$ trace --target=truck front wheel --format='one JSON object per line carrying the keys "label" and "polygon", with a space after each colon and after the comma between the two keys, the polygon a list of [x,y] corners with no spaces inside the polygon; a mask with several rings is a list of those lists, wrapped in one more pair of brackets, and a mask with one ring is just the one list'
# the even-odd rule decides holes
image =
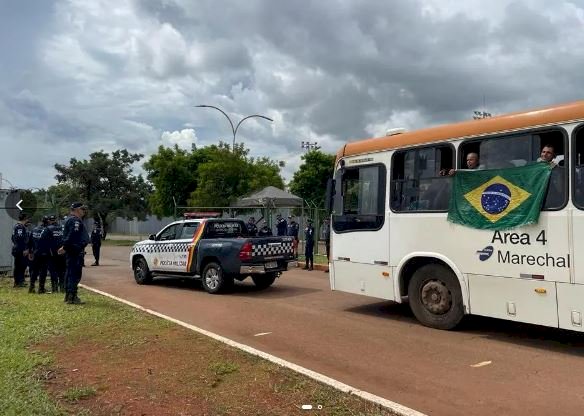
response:
{"label": "truck front wheel", "polygon": [[211,294],[216,294],[225,291],[230,288],[233,284],[233,278],[225,274],[223,270],[219,264],[215,262],[209,262],[205,267],[202,274],[202,284],[205,291]]}
{"label": "truck front wheel", "polygon": [[277,277],[277,273],[271,272],[273,273],[267,273],[264,275],[252,275],[252,279],[256,287],[261,290],[265,289],[271,286],[274,282]]}
{"label": "truck front wheel", "polygon": [[139,257],[134,263],[133,272],[134,270],[134,277],[137,283],[142,285],[144,284],[148,284],[152,282],[152,274],[149,269],[147,262],[143,257]]}

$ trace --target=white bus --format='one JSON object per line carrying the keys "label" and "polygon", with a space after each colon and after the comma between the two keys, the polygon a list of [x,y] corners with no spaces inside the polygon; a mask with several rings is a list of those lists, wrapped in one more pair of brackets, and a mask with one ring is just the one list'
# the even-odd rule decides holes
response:
{"label": "white bus", "polygon": [[[583,331],[584,299],[584,101],[559,106],[430,128],[348,143],[338,152],[330,201],[332,209],[330,283],[333,290],[391,300],[400,303],[408,300],[414,315],[424,325],[441,329],[450,329],[456,326],[466,313],[573,330]],[[442,176],[448,169],[462,169],[469,153],[477,153],[484,169],[521,166],[536,160],[546,144],[555,150],[555,164],[538,223],[506,231],[493,231],[470,228],[446,221],[453,176]]]}

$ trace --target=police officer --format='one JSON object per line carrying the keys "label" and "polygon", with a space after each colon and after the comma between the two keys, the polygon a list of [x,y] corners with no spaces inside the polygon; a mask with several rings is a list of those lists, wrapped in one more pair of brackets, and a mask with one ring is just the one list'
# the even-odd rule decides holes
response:
{"label": "police officer", "polygon": [[12,255],[14,258],[14,269],[13,273],[14,281],[14,287],[25,287],[25,271],[27,266],[28,248],[28,231],[26,228],[27,216],[24,212],[19,214],[17,225],[14,226],[11,238],[12,244]]}
{"label": "police officer", "polygon": [[96,220],[91,234],[91,238],[92,250],[95,261],[91,266],[99,266],[100,250],[102,241],[103,233],[100,221]]}
{"label": "police officer", "polygon": [[273,235],[272,231],[266,222],[264,220],[264,225],[260,228],[258,232],[258,236],[262,237],[271,236]]}
{"label": "police officer", "polygon": [[45,285],[51,251],[51,244],[52,234],[48,228],[48,217],[46,216],[42,218],[42,223],[33,229],[29,245],[29,257],[32,261],[31,275],[29,289],[29,293],[34,293],[35,285],[38,278],[39,281],[39,286],[38,293],[41,294],[46,293]]}
{"label": "police officer", "polygon": [[258,230],[255,222],[255,218],[253,216],[251,217],[250,217],[247,224],[246,225],[248,232],[248,234],[252,237],[258,236],[257,235]]}
{"label": "police officer", "polygon": [[307,221],[307,225],[304,231],[305,235],[305,252],[306,266],[302,269],[307,270],[313,270],[313,260],[314,238],[314,228],[312,224],[312,219],[308,217]]}
{"label": "police officer", "polygon": [[[53,293],[58,291],[63,292],[65,291],[65,269],[66,271],[65,255],[59,255],[57,250],[62,246],[63,226],[57,223],[57,219],[55,215],[51,215],[49,218],[49,224],[48,228],[52,236],[51,245],[51,257],[49,261],[49,270],[51,273],[51,277],[53,289]],[[56,289],[55,287],[54,280],[55,280],[53,276],[56,276]]]}
{"label": "police officer", "polygon": [[287,225],[288,227],[287,221],[283,218],[281,214],[277,214],[277,221],[276,225],[277,231],[277,236],[286,236],[287,232]]}
{"label": "police officer", "polygon": [[66,279],[65,277],[66,291],[65,301],[69,304],[80,304],[84,303],[77,297],[78,285],[82,276],[82,265],[84,250],[89,241],[89,236],[82,221],[87,211],[87,207],[80,202],[76,202],[71,205],[70,215],[64,224],[62,245],[57,254],[65,254],[66,260]]}
{"label": "police officer", "polygon": [[294,217],[290,216],[288,218],[288,224],[287,235],[293,237],[293,247],[294,257],[296,257],[297,259],[298,254],[299,232],[299,225],[296,221],[295,223]]}

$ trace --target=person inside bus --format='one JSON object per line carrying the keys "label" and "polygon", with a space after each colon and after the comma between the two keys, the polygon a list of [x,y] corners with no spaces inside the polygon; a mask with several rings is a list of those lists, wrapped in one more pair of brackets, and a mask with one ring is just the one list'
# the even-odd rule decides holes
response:
{"label": "person inside bus", "polygon": [[[466,159],[466,169],[471,170],[481,170],[485,168],[481,165],[480,166],[480,161],[478,153],[472,152],[467,154]],[[451,176],[455,174],[455,169],[442,169],[440,172],[440,176]]]}
{"label": "person inside bus", "polygon": [[541,151],[540,156],[537,160],[537,162],[546,162],[551,163],[554,168],[557,164],[554,160],[556,156],[555,150],[553,146],[548,144],[547,144],[545,145],[544,145]]}
{"label": "person inside bus", "polygon": [[537,160],[537,162],[544,162],[549,163],[551,167],[556,169],[553,169],[549,181],[548,189],[544,200],[543,207],[546,208],[557,208],[562,206],[564,200],[565,186],[565,169],[560,169],[563,165],[563,161],[557,162],[555,148],[550,144],[545,144],[540,152],[540,156]]}

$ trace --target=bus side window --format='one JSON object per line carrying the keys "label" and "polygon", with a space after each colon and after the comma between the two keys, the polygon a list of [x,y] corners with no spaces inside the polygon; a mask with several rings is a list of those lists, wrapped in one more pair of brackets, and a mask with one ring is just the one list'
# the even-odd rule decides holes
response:
{"label": "bus side window", "polygon": [[340,187],[341,191],[340,199],[335,205],[333,216],[333,229],[337,232],[344,232],[360,230],[376,230],[382,228],[385,217],[386,170],[384,165],[365,165],[343,169],[339,175],[341,179]]}
{"label": "bus side window", "polygon": [[574,154],[574,165],[575,167],[574,172],[573,185],[574,189],[573,194],[573,204],[580,209],[584,209],[584,125],[580,125],[573,133],[574,140],[573,144]]}
{"label": "bus side window", "polygon": [[480,166],[485,169],[501,169],[523,166],[537,162],[543,146],[552,146],[555,152],[557,166],[553,169],[542,210],[552,210],[561,208],[567,200],[567,162],[564,158],[567,144],[563,129],[555,128],[532,132],[525,132],[507,135],[468,140],[462,143],[459,148],[459,156],[465,156],[472,152],[478,154],[480,159]]}
{"label": "bus side window", "polygon": [[454,167],[454,152],[452,147],[447,145],[436,146],[399,151],[394,154],[392,162],[391,183],[391,210],[398,212],[425,211],[447,211],[451,189],[452,177],[444,174]]}

